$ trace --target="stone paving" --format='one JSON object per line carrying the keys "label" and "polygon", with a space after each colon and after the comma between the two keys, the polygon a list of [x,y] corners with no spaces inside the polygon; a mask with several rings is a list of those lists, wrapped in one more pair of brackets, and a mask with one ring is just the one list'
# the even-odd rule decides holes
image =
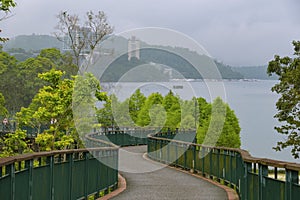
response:
{"label": "stone paving", "polygon": [[120,149],[119,162],[120,169],[119,170],[121,175],[126,179],[127,185],[127,189],[112,199],[114,200],[167,200],[167,199],[174,200],[228,200],[225,190],[215,185],[204,180],[171,168],[167,167],[164,165],[145,158],[144,154],[147,150],[147,146],[138,146],[136,147],[125,147]]}

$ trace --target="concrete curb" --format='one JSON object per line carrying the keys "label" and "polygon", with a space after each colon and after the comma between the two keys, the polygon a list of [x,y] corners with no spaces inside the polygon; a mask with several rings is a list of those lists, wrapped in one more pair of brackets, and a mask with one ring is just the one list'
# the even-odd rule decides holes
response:
{"label": "concrete curb", "polygon": [[123,192],[126,188],[127,187],[126,180],[123,176],[120,175],[122,174],[118,174],[118,188],[110,193],[102,197],[97,199],[98,200],[108,200],[118,195]]}
{"label": "concrete curb", "polygon": [[[189,171],[188,171],[175,167],[164,164],[162,164],[169,168],[185,173],[193,176],[204,180],[205,181],[209,182],[214,185],[224,190],[227,194],[227,196],[228,200],[239,200],[239,197],[235,190],[231,188],[221,184],[208,178],[202,176],[198,174],[193,173]],[[148,157],[147,153],[144,153],[143,156],[143,158],[153,162],[157,162]],[[159,161],[158,163],[160,163]]]}

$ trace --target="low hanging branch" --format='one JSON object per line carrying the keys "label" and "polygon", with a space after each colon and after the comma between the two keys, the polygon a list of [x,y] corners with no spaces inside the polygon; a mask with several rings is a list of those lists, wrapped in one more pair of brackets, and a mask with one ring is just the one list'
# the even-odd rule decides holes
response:
{"label": "low hanging branch", "polygon": [[[16,2],[15,4],[14,0],[1,0],[0,3],[0,9],[2,12],[1,11],[0,21],[4,20],[4,19],[8,18],[8,13],[9,13],[11,8],[16,6]],[[0,42],[3,43],[9,40],[10,39],[6,38],[0,37]],[[1,28],[0,31],[1,32],[2,32]],[[3,15],[5,16],[2,16]]]}

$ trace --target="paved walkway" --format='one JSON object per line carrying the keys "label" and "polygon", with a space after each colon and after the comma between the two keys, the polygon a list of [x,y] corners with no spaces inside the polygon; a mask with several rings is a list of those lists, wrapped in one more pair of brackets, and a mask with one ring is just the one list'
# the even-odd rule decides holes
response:
{"label": "paved walkway", "polygon": [[127,189],[112,199],[117,200],[143,200],[141,199],[150,200],[164,200],[168,199],[173,200],[226,200],[227,196],[226,192],[213,184],[185,173],[169,168],[164,165],[144,158],[143,155],[147,151],[146,146],[140,146],[136,147],[127,147],[120,149],[119,162],[120,169],[119,170],[122,175],[126,180],[127,184]]}

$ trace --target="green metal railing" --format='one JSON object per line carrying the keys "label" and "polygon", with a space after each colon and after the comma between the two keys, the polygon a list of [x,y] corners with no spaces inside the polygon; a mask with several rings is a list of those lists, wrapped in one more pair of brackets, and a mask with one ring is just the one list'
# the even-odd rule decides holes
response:
{"label": "green metal railing", "polygon": [[[93,142],[92,141],[91,137],[97,140],[105,141],[120,146],[130,146],[143,145],[147,145],[148,138],[147,138],[149,134],[154,133],[155,133],[160,130],[159,129],[153,128],[148,129],[138,128],[131,128],[124,127],[120,128],[116,129],[118,130],[113,130],[99,131],[95,130],[94,133],[90,134],[89,137],[89,142]],[[89,146],[92,146],[96,145],[95,143],[94,141],[94,143]]]}
{"label": "green metal railing", "polygon": [[203,146],[195,143],[195,131],[168,131],[164,133],[157,133],[156,129],[144,129],[124,128],[120,130],[110,130],[95,132],[86,136],[85,142],[88,147],[95,147],[88,149],[68,150],[37,153],[8,158],[0,159],[0,199],[87,199],[91,197],[96,198],[116,188],[118,181],[118,146],[127,146],[148,144],[148,156],[154,160],[196,172],[235,189],[242,200],[294,200],[299,199],[300,195],[299,173],[300,169],[300,164],[251,157],[248,152],[240,149],[223,148]]}
{"label": "green metal railing", "polygon": [[[173,139],[177,132],[168,132],[166,133],[152,134],[148,136],[148,155],[151,159],[188,170],[191,170],[235,189],[242,200],[300,200],[300,189],[299,178],[300,164],[252,157],[248,152],[240,149],[223,148],[203,146],[198,144],[175,140]],[[191,134],[187,134],[177,133],[181,136],[175,136],[183,140],[191,140]]]}
{"label": "green metal railing", "polygon": [[[107,143],[99,146],[105,146],[105,147],[85,149],[69,150],[56,151],[36,153],[5,158],[0,159],[0,199],[6,200],[41,199],[48,199],[53,200],[60,199],[65,200],[97,198],[117,188],[118,182],[118,147]],[[102,142],[96,141],[100,144]]]}

